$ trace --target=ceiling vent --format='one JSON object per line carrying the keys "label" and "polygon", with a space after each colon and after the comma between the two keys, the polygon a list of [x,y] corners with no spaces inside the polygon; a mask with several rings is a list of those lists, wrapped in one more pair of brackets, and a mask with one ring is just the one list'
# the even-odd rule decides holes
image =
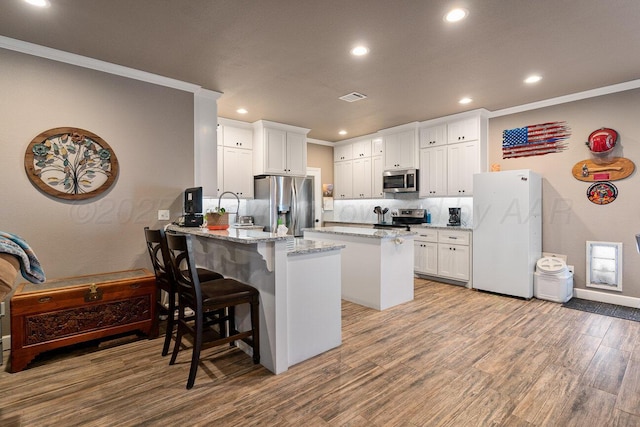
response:
{"label": "ceiling vent", "polygon": [[350,93],[345,95],[338,98],[340,99],[347,102],[353,102],[368,98],[367,97],[367,96],[363,94],[356,92],[352,92]]}

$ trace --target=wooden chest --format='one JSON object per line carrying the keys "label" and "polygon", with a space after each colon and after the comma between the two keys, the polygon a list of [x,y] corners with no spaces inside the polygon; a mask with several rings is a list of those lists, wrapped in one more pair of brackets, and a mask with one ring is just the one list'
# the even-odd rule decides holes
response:
{"label": "wooden chest", "polygon": [[43,284],[21,283],[10,300],[11,330],[11,339],[10,372],[20,372],[38,354],[44,351],[125,332],[139,330],[150,336],[155,332],[156,283],[154,274],[145,269],[133,270],[91,275],[47,281]]}

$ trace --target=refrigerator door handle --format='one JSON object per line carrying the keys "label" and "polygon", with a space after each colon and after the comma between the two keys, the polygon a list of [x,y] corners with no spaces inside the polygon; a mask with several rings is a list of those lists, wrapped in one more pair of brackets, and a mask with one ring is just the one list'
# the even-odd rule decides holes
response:
{"label": "refrigerator door handle", "polygon": [[291,234],[294,235],[296,234],[297,225],[298,205],[298,191],[295,179],[292,179],[292,189],[291,212]]}

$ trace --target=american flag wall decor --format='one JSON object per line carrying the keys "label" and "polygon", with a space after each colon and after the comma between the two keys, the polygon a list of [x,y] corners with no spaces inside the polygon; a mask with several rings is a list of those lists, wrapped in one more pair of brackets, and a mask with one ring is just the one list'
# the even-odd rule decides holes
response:
{"label": "american flag wall decor", "polygon": [[571,131],[566,122],[562,121],[557,121],[518,128],[503,130],[503,159],[521,157],[534,156],[560,152],[564,150],[569,146],[567,140],[571,135]]}

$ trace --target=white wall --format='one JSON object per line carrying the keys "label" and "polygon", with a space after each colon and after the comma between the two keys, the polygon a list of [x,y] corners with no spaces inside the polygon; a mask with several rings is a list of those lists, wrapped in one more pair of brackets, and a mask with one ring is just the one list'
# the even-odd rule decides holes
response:
{"label": "white wall", "polygon": [[[640,255],[636,252],[634,235],[640,232],[640,179],[637,171],[626,179],[612,182],[618,189],[618,198],[611,204],[600,206],[588,201],[586,194],[589,183],[579,181],[572,176],[571,169],[576,163],[593,157],[585,144],[591,132],[602,127],[611,127],[620,133],[619,145],[613,155],[630,159],[638,166],[640,159],[640,89],[627,91],[491,119],[489,123],[489,163],[500,163],[502,170],[531,169],[543,175],[543,251],[559,253],[568,255],[568,262],[575,266],[574,284],[576,288],[585,288],[585,245],[587,240],[623,242],[623,296],[640,297]],[[552,121],[566,121],[573,131],[566,151],[547,155],[512,159],[502,159],[502,130],[542,123]]]}

